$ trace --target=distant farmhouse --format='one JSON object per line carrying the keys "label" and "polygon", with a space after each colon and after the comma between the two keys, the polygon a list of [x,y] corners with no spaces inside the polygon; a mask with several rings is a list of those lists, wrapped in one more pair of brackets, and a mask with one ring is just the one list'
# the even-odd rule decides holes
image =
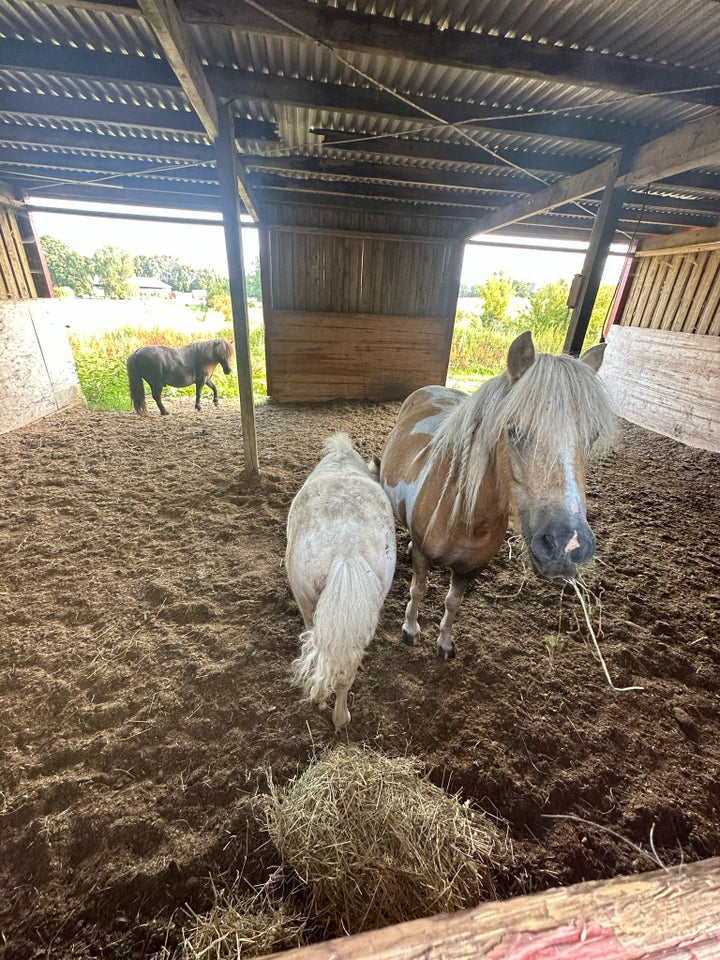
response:
{"label": "distant farmhouse", "polygon": [[[169,299],[172,292],[172,286],[154,277],[132,276],[127,279],[128,285],[136,291],[133,295],[138,298],[154,298]],[[93,296],[103,298],[104,292],[102,284],[95,282],[93,284]]]}

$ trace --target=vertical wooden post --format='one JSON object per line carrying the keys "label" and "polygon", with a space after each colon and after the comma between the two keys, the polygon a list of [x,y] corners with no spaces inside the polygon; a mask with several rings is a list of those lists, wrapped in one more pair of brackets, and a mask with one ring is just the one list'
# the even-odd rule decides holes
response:
{"label": "vertical wooden post", "polygon": [[622,156],[619,150],[613,158],[600,207],[597,212],[583,266],[581,287],[572,313],[563,351],[576,356],[580,354],[610,246],[619,218],[625,196],[625,188],[615,188]]}
{"label": "vertical wooden post", "polygon": [[241,215],[238,192],[237,150],[235,144],[232,106],[218,104],[218,136],[215,142],[215,147],[229,274],[237,370],[238,374],[245,467],[245,473],[259,476],[259,466],[254,405],[252,387],[252,371],[250,353],[247,305],[241,233]]}

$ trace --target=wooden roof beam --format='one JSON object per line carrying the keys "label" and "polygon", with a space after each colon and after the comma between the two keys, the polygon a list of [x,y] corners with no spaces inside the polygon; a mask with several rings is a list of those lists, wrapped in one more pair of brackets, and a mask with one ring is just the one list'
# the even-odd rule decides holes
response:
{"label": "wooden roof beam", "polygon": [[[510,111],[487,105],[414,96],[417,110],[411,104],[376,88],[330,83],[215,67],[204,67],[203,71],[215,98],[223,100],[246,98],[308,109],[340,110],[365,115],[411,120],[423,125],[430,123],[423,109],[439,114],[447,124],[467,123],[478,129],[503,130],[529,135],[542,135],[556,139],[619,144],[640,142],[651,135],[650,128],[636,124],[620,123],[598,119],[589,120],[566,115],[515,115]],[[163,88],[178,89],[181,83],[167,62],[153,58],[124,55],[0,37],[0,67],[28,70],[43,74],[68,76],[90,80],[141,83]]]}
{"label": "wooden roof beam", "polygon": [[488,233],[505,226],[533,217],[569,202],[575,201],[595,192],[602,187],[611,171],[616,168],[616,161],[612,158],[574,176],[568,177],[536,194],[508,205],[479,220],[471,226],[470,232],[465,234],[466,239],[477,233]]}
{"label": "wooden roof beam", "polygon": [[215,141],[218,135],[218,112],[214,97],[208,83],[201,63],[192,45],[185,26],[180,18],[174,0],[137,0],[140,8],[146,19],[153,29],[168,62],[176,75],[185,94],[202,123],[209,139]]}
{"label": "wooden roof beam", "polygon": [[[155,32],[164,54],[178,79],[185,94],[201,121],[209,139],[217,145],[219,131],[219,119],[218,106],[205,74],[204,69],[193,47],[185,25],[180,17],[174,0],[138,0],[139,7]],[[238,175],[237,190],[246,209],[254,219],[258,222],[257,203],[248,184],[241,164],[235,164]]]}
{"label": "wooden roof beam", "polygon": [[[720,160],[720,110],[708,116],[688,124],[676,131],[645,144],[633,158],[629,170],[617,180],[617,188],[622,189],[640,186],[695,167]],[[531,197],[521,200],[477,221],[472,233],[485,233],[536,215],[568,202],[590,195],[606,187],[609,167],[607,161],[574,176],[569,177]]]}
{"label": "wooden roof beam", "polygon": [[264,14],[240,0],[226,0],[221,4],[209,4],[201,0],[178,0],[179,13],[185,22],[238,28],[244,31],[302,40],[298,32],[335,48],[475,71],[482,70],[559,83],[613,90],[626,93],[675,96],[686,101],[720,106],[720,92],[716,89],[696,89],[718,82],[717,74],[707,71],[688,69],[522,40],[452,29],[440,30],[431,25],[375,15],[369,15],[299,0],[263,0]]}

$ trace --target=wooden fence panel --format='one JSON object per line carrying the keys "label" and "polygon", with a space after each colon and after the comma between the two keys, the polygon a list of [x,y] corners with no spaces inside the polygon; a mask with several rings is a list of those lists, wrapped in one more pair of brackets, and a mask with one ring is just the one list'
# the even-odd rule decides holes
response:
{"label": "wooden fence panel", "polygon": [[637,271],[620,324],[626,326],[690,333],[720,335],[720,250],[695,250],[685,249],[681,252],[644,256]]}
{"label": "wooden fence panel", "polygon": [[326,400],[340,398],[401,399],[418,387],[432,383],[444,383],[447,371],[447,344],[453,327],[446,319],[380,314],[352,314],[265,310],[268,392],[274,399],[282,401]]}

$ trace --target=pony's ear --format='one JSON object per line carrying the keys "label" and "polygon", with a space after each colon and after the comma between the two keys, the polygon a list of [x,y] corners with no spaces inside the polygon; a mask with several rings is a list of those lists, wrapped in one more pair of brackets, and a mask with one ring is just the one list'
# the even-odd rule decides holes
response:
{"label": "pony's ear", "polygon": [[376,455],[374,453],[368,461],[368,467],[372,475],[379,479],[379,477],[381,462],[380,458]]}
{"label": "pony's ear", "polygon": [[525,331],[514,340],[509,348],[507,360],[507,369],[511,382],[515,382],[527,371],[534,361],[535,357],[535,350],[531,331]]}
{"label": "pony's ear", "polygon": [[582,362],[588,364],[597,374],[602,364],[606,347],[606,343],[603,342],[592,347],[585,352],[580,358]]}

